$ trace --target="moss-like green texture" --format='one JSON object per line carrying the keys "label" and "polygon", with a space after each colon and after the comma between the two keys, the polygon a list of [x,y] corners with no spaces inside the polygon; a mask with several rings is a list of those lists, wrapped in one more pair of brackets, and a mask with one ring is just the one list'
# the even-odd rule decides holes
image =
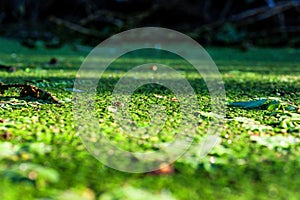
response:
{"label": "moss-like green texture", "polygon": [[[142,199],[226,199],[300,199],[299,187],[300,180],[297,176],[300,169],[300,148],[299,115],[296,108],[300,103],[300,49],[261,49],[253,48],[246,52],[228,48],[208,48],[207,50],[218,66],[225,85],[227,101],[233,102],[266,97],[278,98],[283,106],[270,110],[264,108],[246,109],[227,106],[225,127],[220,136],[220,141],[208,156],[202,159],[193,154],[198,149],[191,149],[189,153],[174,163],[175,172],[169,175],[135,174],[124,173],[106,167],[87,152],[76,132],[71,101],[74,91],[70,91],[79,68],[87,53],[75,51],[67,45],[57,50],[47,50],[42,48],[31,50],[24,48],[16,42],[0,38],[0,64],[17,67],[17,72],[0,71],[0,81],[6,83],[23,83],[28,82],[50,92],[63,102],[62,104],[52,104],[39,99],[19,97],[16,90],[6,91],[0,98],[0,200],[29,199]],[[117,60],[105,73],[102,80],[99,84],[96,99],[96,112],[104,132],[112,142],[132,151],[155,150],[157,143],[173,141],[171,129],[181,122],[178,112],[178,103],[170,90],[153,85],[147,85],[140,88],[133,95],[131,109],[133,119],[142,126],[149,122],[149,106],[156,103],[164,106],[168,112],[168,119],[165,129],[158,135],[145,138],[138,142],[121,133],[113,121],[110,111],[110,96],[115,84],[126,71],[138,64],[152,60],[147,53],[137,54],[133,53]],[[174,56],[155,54],[150,55],[160,55],[159,59],[164,63],[181,71],[192,85],[198,97],[200,110],[196,141],[201,139],[210,120],[210,98],[201,76],[185,62]],[[58,63],[54,65],[47,64],[51,58],[56,58]]]}

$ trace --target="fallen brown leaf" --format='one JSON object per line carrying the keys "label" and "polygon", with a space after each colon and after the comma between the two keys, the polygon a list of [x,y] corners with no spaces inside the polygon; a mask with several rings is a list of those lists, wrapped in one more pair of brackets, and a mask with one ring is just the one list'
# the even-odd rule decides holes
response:
{"label": "fallen brown leaf", "polygon": [[170,99],[171,101],[175,102],[179,102],[179,100],[175,97],[174,97]]}

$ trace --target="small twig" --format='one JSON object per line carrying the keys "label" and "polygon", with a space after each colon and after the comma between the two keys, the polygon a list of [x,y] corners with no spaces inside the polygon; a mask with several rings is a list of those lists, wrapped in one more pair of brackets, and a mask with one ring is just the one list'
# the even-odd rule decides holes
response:
{"label": "small twig", "polygon": [[238,26],[246,25],[255,23],[282,13],[287,10],[291,9],[292,8],[299,8],[300,6],[300,2],[278,2],[274,7],[270,8],[269,6],[265,6],[253,9],[251,9],[235,15],[233,15],[227,19],[221,18],[211,23],[204,25],[196,30],[195,31],[198,35],[204,31],[218,28],[225,24],[227,22],[233,23],[234,24]]}
{"label": "small twig", "polygon": [[101,36],[101,33],[98,31],[86,28],[77,24],[70,22],[54,17],[50,17],[49,20],[57,24],[58,25],[62,25],[72,30],[85,35],[94,36],[98,37]]}
{"label": "small twig", "polygon": [[271,8],[268,6],[266,6],[254,9],[249,10],[244,12],[237,15],[234,15],[229,18],[229,21],[234,22],[236,22],[236,24],[241,24],[246,25],[244,24],[249,24],[266,19],[279,14],[283,12],[292,8],[296,8],[296,7],[300,6],[300,2],[286,2],[282,3],[279,3],[275,6]]}
{"label": "small twig", "polygon": [[121,19],[120,21],[120,19],[122,15],[118,13],[116,13],[106,10],[99,10],[94,13],[79,21],[79,24],[83,26],[90,22],[92,22],[99,19],[105,22],[107,22],[113,24],[118,27],[122,27],[124,23]]}

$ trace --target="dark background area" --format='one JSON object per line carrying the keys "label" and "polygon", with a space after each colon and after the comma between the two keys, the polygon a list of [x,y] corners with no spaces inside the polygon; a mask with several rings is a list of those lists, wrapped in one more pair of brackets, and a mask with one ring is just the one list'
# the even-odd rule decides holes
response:
{"label": "dark background area", "polygon": [[228,0],[224,1],[216,0],[171,0],[167,1],[157,0],[0,0],[0,35],[19,39],[26,47],[35,48],[35,41],[45,41],[48,48],[56,48],[67,42],[75,42],[86,45],[95,45],[110,36],[119,32],[133,28],[148,26],[156,26],[174,29],[182,32],[192,37],[203,45],[228,46],[236,46],[246,50],[252,46],[267,46],[278,47],[283,46],[300,47],[300,0]]}

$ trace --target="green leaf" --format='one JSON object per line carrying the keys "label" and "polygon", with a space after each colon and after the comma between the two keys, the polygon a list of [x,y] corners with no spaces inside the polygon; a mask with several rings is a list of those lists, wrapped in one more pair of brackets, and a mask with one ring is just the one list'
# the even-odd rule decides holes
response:
{"label": "green leaf", "polygon": [[243,108],[256,108],[261,106],[265,104],[268,100],[267,98],[260,98],[262,99],[248,101],[236,102],[229,102],[228,104],[229,106],[233,106]]}
{"label": "green leaf", "polygon": [[274,111],[278,109],[280,105],[280,102],[276,100],[272,100],[269,104],[267,108],[268,111]]}

